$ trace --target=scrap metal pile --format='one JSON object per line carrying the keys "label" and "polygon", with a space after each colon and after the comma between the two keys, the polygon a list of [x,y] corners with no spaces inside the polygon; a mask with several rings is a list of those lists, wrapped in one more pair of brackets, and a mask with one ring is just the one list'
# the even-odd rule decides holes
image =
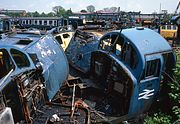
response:
{"label": "scrap metal pile", "polygon": [[[75,124],[110,123],[114,124],[129,120],[135,119],[145,112],[149,110],[153,102],[157,100],[160,92],[160,82],[171,80],[167,75],[171,75],[173,66],[175,65],[175,58],[173,50],[166,41],[158,34],[150,29],[142,28],[133,28],[131,29],[119,30],[110,32],[99,38],[91,33],[84,32],[79,30],[75,32],[70,41],[66,45],[66,40],[69,40],[71,35],[67,33],[52,35],[51,33],[43,34],[31,31],[13,33],[1,39],[0,44],[0,119],[0,123],[22,123],[55,124]],[[156,45],[158,41],[160,46]],[[63,37],[67,39],[64,41]]]}

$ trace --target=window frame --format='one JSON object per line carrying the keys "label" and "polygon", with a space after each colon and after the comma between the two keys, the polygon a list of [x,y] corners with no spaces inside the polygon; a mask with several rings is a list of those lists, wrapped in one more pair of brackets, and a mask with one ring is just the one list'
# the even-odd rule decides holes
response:
{"label": "window frame", "polygon": [[[144,75],[144,79],[147,79],[155,77],[159,77],[160,73],[160,69],[161,65],[160,66],[161,62],[160,58],[155,59],[146,61],[145,68],[144,74],[145,73]],[[152,66],[154,66],[155,65],[151,65],[155,63],[156,64],[155,67]],[[152,71],[152,68],[152,67],[155,69],[153,71]],[[152,72],[151,72],[147,72],[151,70]]]}
{"label": "window frame", "polygon": [[[7,72],[4,76],[0,77],[0,80],[9,73],[12,69],[15,70],[15,66],[10,54],[9,53],[7,49],[1,48],[0,47],[0,51],[5,51],[7,53],[5,53],[7,58],[8,58],[9,63],[10,67],[7,69],[6,67]],[[7,59],[6,62],[7,64]],[[3,69],[3,71],[4,71],[4,70]]]}
{"label": "window frame", "polygon": [[39,20],[39,25],[42,25],[42,20]]}
{"label": "window frame", "polygon": [[[122,47],[121,57],[122,61],[126,64],[132,69],[134,69],[132,70],[136,69],[137,66],[139,62],[139,60],[137,59],[134,59],[139,57],[138,56],[137,52],[133,46],[128,39],[125,39],[124,43]],[[129,55],[129,61],[127,61],[127,52]],[[133,60],[132,62],[132,57],[135,57],[133,58],[134,60],[134,62]]]}
{"label": "window frame", "polygon": [[[101,39],[100,41],[99,48],[102,50],[113,53],[114,54],[115,54],[117,58],[118,58],[126,64],[132,69],[134,70],[138,66],[139,60],[137,59],[135,60],[138,56],[138,54],[136,50],[132,44],[131,44],[130,40],[123,36],[118,33],[111,33],[113,34],[108,34]],[[110,40],[108,41],[106,46],[111,48],[107,48],[109,49],[106,48],[102,48],[104,47],[103,42],[107,40]],[[129,53],[130,57],[129,55],[130,60],[128,62],[126,61],[127,57],[126,53]],[[119,51],[117,51],[117,46],[118,44],[121,48],[121,50]],[[113,39],[112,35],[116,35],[117,36],[113,38],[115,39]],[[117,41],[118,42],[114,43],[117,37],[118,37]],[[134,60],[133,62],[132,60],[132,58],[133,56]],[[128,49],[125,47],[129,47]],[[110,49],[110,51],[108,50]],[[112,46],[113,45],[115,46]],[[129,51],[130,50],[132,51]]]}
{"label": "window frame", "polygon": [[[30,67],[31,64],[29,60],[27,55],[24,53],[16,49],[12,48],[10,49],[10,53],[12,57],[12,59],[13,59],[15,63],[18,68],[26,68]],[[23,61],[26,62],[25,64],[20,66],[17,61],[14,57],[13,54],[18,54],[19,53],[23,56],[20,56],[24,58],[22,59],[21,57],[21,60],[25,60]],[[18,52],[16,53],[12,53],[12,51]]]}

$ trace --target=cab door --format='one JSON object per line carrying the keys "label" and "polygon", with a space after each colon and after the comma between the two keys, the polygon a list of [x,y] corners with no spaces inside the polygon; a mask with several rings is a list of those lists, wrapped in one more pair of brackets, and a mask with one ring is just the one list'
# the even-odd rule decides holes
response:
{"label": "cab door", "polygon": [[[145,58],[145,67],[141,80],[139,84],[138,99],[140,107],[141,108],[143,108],[147,110],[150,106],[153,101],[153,99],[155,99],[158,93],[160,86],[161,75],[163,64],[163,60],[161,55],[156,55],[152,54],[154,55],[146,55]],[[143,109],[142,111],[144,111]]]}

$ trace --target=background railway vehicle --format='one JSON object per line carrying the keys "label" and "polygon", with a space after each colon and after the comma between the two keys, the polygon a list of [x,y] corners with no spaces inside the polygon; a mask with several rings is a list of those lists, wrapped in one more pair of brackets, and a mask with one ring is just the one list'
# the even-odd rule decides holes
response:
{"label": "background railway vehicle", "polygon": [[[82,38],[76,39],[76,36],[72,39],[67,49],[66,54],[68,59],[73,66],[77,67],[82,73],[78,76],[80,76],[83,83],[83,87],[80,83],[76,85],[80,91],[81,95],[81,99],[90,104],[88,104],[93,110],[97,110],[101,114],[100,120],[102,120],[113,124],[121,122],[124,120],[135,118],[145,112],[149,110],[153,102],[157,100],[160,93],[161,85],[163,85],[170,80],[168,76],[172,74],[172,70],[175,64],[176,59],[173,50],[164,38],[154,31],[146,28],[137,27],[139,28],[135,28],[113,31],[108,33],[101,37],[101,38],[98,42],[88,43],[88,41],[83,41],[84,45],[79,45],[84,39]],[[88,59],[86,55],[89,51],[91,52]],[[83,51],[84,46],[88,46],[88,50],[84,49]],[[70,52],[73,47],[74,52]],[[97,117],[96,119],[97,123],[99,121]],[[78,75],[77,71],[74,75]],[[97,45],[97,48],[93,46]],[[74,59],[77,57],[79,59]]]}
{"label": "background railway vehicle", "polygon": [[68,46],[71,39],[74,33],[73,31],[66,31],[64,32],[59,33],[53,37],[55,37],[55,38],[59,43],[62,47],[64,51],[65,51]]}
{"label": "background railway vehicle", "polygon": [[69,30],[67,26],[66,28],[64,27],[57,27],[55,28],[54,28],[48,31],[47,33],[52,34],[54,37],[56,39],[63,49],[65,51],[68,46],[71,39],[74,33],[74,31],[70,28]]}
{"label": "background railway vehicle", "polygon": [[83,19],[76,17],[69,17],[66,19],[67,18],[55,17],[22,17],[18,18],[18,23],[19,21],[18,25],[19,25],[18,27],[23,29],[24,28],[35,28],[43,30],[49,30],[56,27],[63,27],[72,26],[72,27],[75,31],[78,28],[82,28],[84,24]]}
{"label": "background railway vehicle", "polygon": [[62,18],[58,17],[21,17],[19,20],[20,29],[21,28],[33,28],[42,29],[49,30],[55,27],[62,26],[63,26],[65,25],[63,24],[68,22],[66,21]]}
{"label": "background railway vehicle", "polygon": [[177,26],[170,23],[168,24],[162,24],[160,27],[160,31],[161,37],[162,35],[165,39],[169,40],[172,40],[176,38],[177,34],[178,27]]}
{"label": "background railway vehicle", "polygon": [[11,30],[11,23],[9,18],[8,17],[4,17],[5,15],[1,17],[1,14],[0,16],[0,34],[8,32],[12,31]]}

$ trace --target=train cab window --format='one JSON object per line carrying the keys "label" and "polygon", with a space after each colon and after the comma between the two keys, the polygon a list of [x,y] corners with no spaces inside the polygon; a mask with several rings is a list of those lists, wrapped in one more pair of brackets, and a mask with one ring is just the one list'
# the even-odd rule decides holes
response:
{"label": "train cab window", "polygon": [[118,38],[115,46],[116,52],[117,57],[121,57],[121,53],[124,42],[124,39],[123,38],[119,36]]}
{"label": "train cab window", "polygon": [[176,25],[173,25],[173,30],[176,30]]}
{"label": "train cab window", "polygon": [[32,24],[32,20],[29,20],[29,24],[31,25]]}
{"label": "train cab window", "polygon": [[60,36],[56,36],[55,39],[60,43],[58,44],[63,44],[63,42],[61,36],[59,35]]}
{"label": "train cab window", "polygon": [[163,24],[162,29],[166,29],[166,26],[164,25]]}
{"label": "train cab window", "polygon": [[17,67],[21,68],[25,67],[29,67],[30,65],[30,63],[27,56],[23,53],[17,50],[13,49],[10,50],[10,51],[13,58],[17,66]]}
{"label": "train cab window", "polygon": [[34,21],[35,25],[37,25],[37,20]]}
{"label": "train cab window", "polygon": [[40,19],[39,21],[39,25],[42,25],[42,21]]}
{"label": "train cab window", "polygon": [[47,25],[47,21],[44,21],[44,25]]}
{"label": "train cab window", "polygon": [[[116,45],[113,43],[117,42],[115,41],[119,39],[117,39],[118,37],[118,35],[116,34],[113,34],[105,36],[102,40],[101,38],[100,44],[100,48],[106,51],[110,51],[108,52],[112,51],[110,52],[115,52],[116,48],[117,47],[112,45]],[[117,46],[118,48],[118,45]]]}
{"label": "train cab window", "polygon": [[104,37],[100,42],[100,48],[104,50],[109,50],[109,48],[111,44],[111,39],[110,35],[108,35]]}
{"label": "train cab window", "polygon": [[69,38],[71,36],[68,34],[63,34],[63,38]]}
{"label": "train cab window", "polygon": [[0,79],[4,77],[6,75],[12,70],[14,66],[13,67],[13,63],[8,53],[5,49],[0,49]]}
{"label": "train cab window", "polygon": [[100,48],[103,50],[108,51],[114,53],[114,54],[128,65],[129,65],[130,68],[135,69],[138,63],[137,54],[135,50],[132,46],[133,45],[129,44],[128,40],[125,42],[124,38],[116,34],[112,34],[114,35],[108,35],[101,39],[100,44]]}
{"label": "train cab window", "polygon": [[119,44],[116,44],[116,55],[119,56],[120,56],[122,48],[123,47]]}
{"label": "train cab window", "polygon": [[167,25],[167,29],[170,30],[171,30],[171,25]]}
{"label": "train cab window", "polygon": [[54,26],[58,25],[57,24],[57,21],[54,21]]}
{"label": "train cab window", "polygon": [[159,76],[160,68],[160,59],[155,59],[157,60],[151,60],[146,62],[145,76],[146,78],[151,77],[158,77]]}
{"label": "train cab window", "polygon": [[123,46],[121,55],[121,59],[128,65],[129,65],[130,68],[135,69],[138,63],[138,61],[137,54],[135,50],[129,42],[126,42]]}
{"label": "train cab window", "polygon": [[52,21],[49,21],[49,25],[52,25]]}
{"label": "train cab window", "polygon": [[3,21],[0,21],[0,31],[3,31]]}

